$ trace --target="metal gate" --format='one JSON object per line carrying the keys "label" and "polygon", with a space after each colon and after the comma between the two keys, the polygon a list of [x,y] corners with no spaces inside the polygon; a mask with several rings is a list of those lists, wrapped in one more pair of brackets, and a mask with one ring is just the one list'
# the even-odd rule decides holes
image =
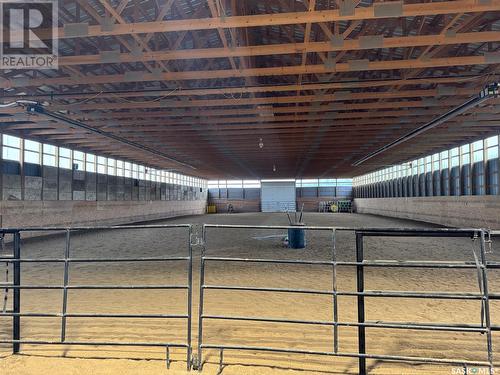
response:
{"label": "metal gate", "polygon": [[[225,350],[305,354],[359,358],[359,374],[367,374],[366,359],[372,359],[398,362],[448,364],[459,366],[486,366],[493,375],[492,330],[500,330],[500,326],[492,326],[490,319],[489,300],[500,299],[500,294],[488,293],[487,270],[500,268],[500,263],[486,262],[486,231],[470,229],[374,229],[303,227],[308,231],[329,231],[332,237],[331,244],[331,259],[321,261],[207,256],[205,247],[208,230],[252,229],[273,230],[290,228],[286,226],[206,225],[203,230],[203,247],[201,257],[200,292],[198,322],[198,367],[201,371],[203,364],[203,349],[218,349],[220,353],[220,372],[223,367],[223,355]],[[437,358],[410,356],[370,354],[366,352],[366,328],[375,328],[467,332],[474,332],[485,334],[487,346],[487,361],[473,361],[457,358]],[[294,294],[328,295],[332,297],[333,321],[319,321],[262,317],[222,315],[209,315],[204,313],[205,290],[224,290],[239,293],[246,291]],[[332,347],[330,351],[316,351],[260,346],[230,345],[223,343],[203,343],[203,329],[209,320],[260,322],[306,325],[332,326]],[[210,285],[205,283],[206,264],[211,262],[225,262],[290,264],[331,267],[333,276],[328,289],[307,289],[241,286],[237,285]],[[480,244],[480,253],[475,262],[411,261],[365,260],[363,239],[368,236],[445,237],[466,237],[477,239]],[[378,297],[459,300],[481,300],[481,324],[468,324],[365,321],[365,299]],[[364,267],[392,268],[396,267],[409,268],[478,269],[479,293],[394,291],[365,289]],[[336,244],[336,234],[340,231],[354,232],[356,237],[356,262],[337,261]],[[339,351],[338,327],[358,327],[358,352],[351,353]],[[339,322],[338,296],[357,296],[357,312],[358,318],[356,322]],[[338,267],[355,267],[357,275],[357,291],[338,291],[337,286],[337,271]]]}
{"label": "metal gate", "polygon": [[[140,225],[97,227],[50,228],[18,228],[0,229],[2,237],[6,234],[13,234],[12,249],[12,256],[0,258],[0,263],[13,264],[13,283],[0,283],[0,289],[12,290],[13,300],[13,309],[0,314],[0,317],[11,316],[13,320],[12,340],[0,340],[4,344],[9,343],[13,345],[13,352],[18,354],[21,344],[48,345],[117,346],[164,347],[166,351],[166,359],[167,367],[170,367],[170,348],[186,348],[187,369],[191,369],[191,358],[192,348],[191,344],[192,292],[192,264],[193,260],[191,239],[192,227],[188,223],[179,225]],[[71,258],[71,232],[95,230],[128,230],[157,229],[168,230],[172,228],[186,228],[186,255],[175,257],[96,258]],[[107,290],[185,290],[187,310],[185,314],[76,314],[67,312],[68,290]],[[186,323],[185,329],[187,338],[185,342],[152,342],[70,341],[66,340],[66,318],[129,318],[152,319],[184,319]],[[177,285],[73,285],[69,283],[69,273],[70,265],[74,263],[114,263],[117,262],[158,262],[162,263],[179,262],[185,262],[187,269],[187,278],[185,284]],[[30,259],[22,257],[21,236],[23,232],[43,232],[48,233],[65,232],[65,250],[63,258],[56,258]],[[61,313],[47,313],[43,312],[29,313],[23,313],[21,307],[21,291],[26,289],[39,290],[62,290],[62,300]],[[52,317],[61,318],[61,325],[60,340],[51,341],[35,340],[23,340],[21,336],[21,317]],[[63,285],[28,285],[22,284],[22,263],[64,263]]]}

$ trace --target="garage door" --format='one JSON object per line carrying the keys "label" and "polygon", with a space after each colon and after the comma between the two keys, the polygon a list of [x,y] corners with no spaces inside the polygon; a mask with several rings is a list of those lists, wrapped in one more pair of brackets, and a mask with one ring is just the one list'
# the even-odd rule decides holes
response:
{"label": "garage door", "polygon": [[261,212],[284,212],[288,211],[293,212],[296,210],[296,192],[295,181],[288,182],[261,182]]}

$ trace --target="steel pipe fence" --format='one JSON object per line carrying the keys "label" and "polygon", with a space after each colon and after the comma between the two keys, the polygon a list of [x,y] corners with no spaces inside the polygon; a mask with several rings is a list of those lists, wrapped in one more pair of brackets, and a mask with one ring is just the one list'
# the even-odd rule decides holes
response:
{"label": "steel pipe fence", "polygon": [[[12,256],[6,256],[0,257],[0,263],[12,264],[13,270],[13,283],[0,283],[0,289],[6,290],[12,290],[12,310],[0,312],[0,317],[12,317],[12,340],[0,340],[0,344],[13,344],[13,353],[19,353],[21,344],[42,345],[118,346],[145,347],[164,347],[166,351],[166,365],[170,368],[170,348],[182,348],[186,349],[187,370],[191,370],[192,360],[192,308],[193,262],[192,226],[188,224],[176,225],[130,225],[124,226],[70,227],[6,228],[0,229],[0,235],[12,234]],[[105,258],[71,258],[71,233],[95,230],[136,230],[155,229],[168,230],[174,228],[186,228],[186,244],[187,248],[185,256],[163,257]],[[68,313],[68,290],[186,290],[186,314],[138,314]],[[67,318],[164,319],[182,319],[186,321],[186,338],[185,342],[97,341],[67,341],[66,336]],[[157,262],[162,263],[185,262],[187,275],[185,284],[175,285],[72,285],[69,281],[69,275],[70,265],[74,263],[120,263],[123,262]],[[23,232],[65,233],[65,249],[63,258],[46,258],[34,259],[22,258],[21,237]],[[62,290],[62,299],[61,313],[24,313],[21,309],[21,291],[26,289],[39,290]],[[21,283],[22,263],[64,263],[63,280],[63,285],[26,285]],[[61,318],[60,340],[25,340],[21,338],[21,317],[52,317]]]}
{"label": "steel pipe fence", "polygon": [[[487,269],[500,269],[500,263],[486,261],[486,235],[491,235],[488,231],[477,229],[433,229],[395,228],[391,229],[365,228],[303,227],[307,231],[326,231],[331,233],[331,258],[327,260],[301,260],[227,257],[207,255],[207,230],[228,229],[244,229],[261,230],[288,229],[288,226],[265,226],[204,224],[203,233],[200,273],[200,289],[198,319],[198,343],[197,364],[200,371],[203,367],[203,349],[218,349],[220,355],[219,372],[223,367],[224,350],[268,352],[295,354],[306,354],[358,358],[359,374],[363,375],[367,374],[366,359],[372,359],[395,362],[446,364],[461,366],[485,366],[493,374],[493,362],[492,331],[500,331],[500,327],[491,324],[489,301],[500,299],[500,294],[489,293],[487,282]],[[462,359],[370,354],[366,352],[366,328],[469,332],[485,334],[487,346],[487,361],[474,361]],[[326,321],[276,318],[252,316],[212,315],[205,313],[206,290],[221,290],[239,292],[250,291],[295,294],[327,295],[332,297],[333,321]],[[221,343],[213,344],[204,342],[203,333],[208,320],[256,322],[267,322],[285,324],[332,326],[332,348],[328,351],[319,351],[261,346],[231,345]],[[329,266],[332,270],[331,286],[327,289],[314,289],[258,287],[231,285],[213,285],[205,283],[207,262],[238,262],[242,263]],[[481,300],[481,324],[433,323],[374,321],[365,321],[365,299],[375,297],[440,299],[447,300]],[[369,236],[390,237],[464,237],[478,240],[480,244],[480,256],[475,258],[476,262],[446,261],[366,260],[364,254],[364,238]],[[366,267],[394,268],[475,269],[479,272],[479,293],[457,292],[366,290],[364,272]],[[356,262],[337,261],[336,239],[338,231],[347,231],[354,232],[356,239]],[[358,318],[356,322],[340,322],[339,318],[338,296],[357,296],[357,312]],[[358,327],[358,352],[351,353],[339,351],[339,327]],[[356,268],[357,291],[339,291],[337,287],[337,269],[344,266]]]}
{"label": "steel pipe fence", "polygon": [[[212,256],[206,254],[207,231],[219,229],[255,229],[260,230],[289,229],[289,226],[261,226],[204,224],[202,234],[202,241],[193,242],[193,227],[188,224],[174,225],[142,225],[95,227],[72,227],[8,228],[0,229],[0,235],[12,234],[12,257],[0,257],[0,263],[8,263],[13,265],[13,283],[0,283],[0,289],[12,290],[13,300],[13,310],[0,313],[0,317],[13,317],[12,340],[1,340],[0,343],[12,344],[14,353],[19,352],[21,344],[162,347],[166,348],[166,363],[170,366],[170,348],[185,348],[187,353],[187,368],[191,369],[193,363],[191,337],[192,333],[193,246],[201,243],[200,289],[198,319],[198,350],[196,360],[200,372],[203,365],[203,349],[218,349],[220,353],[220,366],[222,370],[224,350],[260,351],[358,358],[360,374],[366,374],[366,359],[402,362],[414,362],[468,366],[487,366],[493,374],[492,331],[500,331],[500,327],[491,323],[489,301],[500,299],[500,295],[488,291],[487,270],[500,269],[500,263],[486,261],[487,246],[491,244],[491,236],[500,236],[500,231],[487,231],[479,229],[345,228],[307,226],[302,229],[309,231],[325,231],[331,235],[331,257],[327,260],[310,260],[247,258]],[[188,252],[187,256],[163,257],[107,258],[71,258],[71,232],[96,230],[165,229],[169,228],[187,228]],[[374,328],[460,332],[472,332],[485,334],[487,347],[487,361],[472,361],[468,360],[392,355],[382,355],[366,353],[366,328]],[[294,294],[326,295],[331,297],[333,319],[329,321],[222,315],[212,315],[204,313],[205,290],[225,290],[237,292],[249,291]],[[241,321],[324,326],[332,327],[332,351],[318,351],[283,348],[203,343],[203,332],[205,320]],[[236,262],[262,264],[278,264],[324,266],[331,267],[332,273],[331,285],[326,289],[314,289],[259,287],[249,287],[234,285],[211,285],[205,283],[206,264],[210,262]],[[187,290],[187,314],[127,314],[67,313],[68,291],[72,289],[98,290]],[[186,343],[155,342],[67,341],[66,336],[66,318],[93,318],[186,319]],[[481,324],[396,322],[384,321],[365,321],[364,301],[373,297],[441,299],[446,300],[481,300]],[[479,257],[475,256],[475,262],[455,261],[366,260],[364,256],[364,238],[372,236],[385,237],[463,237],[477,239],[480,245]],[[477,269],[480,288],[479,293],[395,291],[387,290],[365,290],[364,270],[368,267],[396,268]],[[187,263],[187,282],[182,285],[75,285],[69,284],[69,267],[73,263],[166,262],[183,262]],[[21,257],[21,233],[36,232],[65,232],[65,245],[64,257],[36,259]],[[60,313],[22,313],[21,308],[21,291],[25,289],[50,289],[62,291],[63,299]],[[21,283],[22,263],[64,263],[63,285],[25,285]],[[21,317],[50,317],[61,318],[60,340],[21,340]],[[337,261],[336,237],[339,231],[354,232],[356,237],[356,261]],[[338,296],[357,296],[358,320],[354,322],[343,322],[339,319]],[[358,331],[358,352],[351,353],[339,351],[339,327],[355,327]],[[339,291],[337,287],[337,267],[352,267],[356,269],[357,291]]]}

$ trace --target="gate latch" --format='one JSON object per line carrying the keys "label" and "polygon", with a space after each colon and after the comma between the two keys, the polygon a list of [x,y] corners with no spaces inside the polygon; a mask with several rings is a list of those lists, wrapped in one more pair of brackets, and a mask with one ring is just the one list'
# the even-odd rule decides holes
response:
{"label": "gate latch", "polygon": [[192,227],[192,231],[190,235],[190,245],[193,246],[202,246],[204,245],[203,236],[199,234],[203,232],[203,228],[201,225],[197,225]]}

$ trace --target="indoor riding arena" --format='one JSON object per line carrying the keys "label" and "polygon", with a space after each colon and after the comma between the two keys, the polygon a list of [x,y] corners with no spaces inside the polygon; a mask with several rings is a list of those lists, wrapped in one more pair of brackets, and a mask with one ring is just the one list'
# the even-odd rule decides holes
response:
{"label": "indoor riding arena", "polygon": [[189,375],[328,375],[341,374],[378,375],[494,375],[500,371],[500,0],[0,0],[0,375]]}

